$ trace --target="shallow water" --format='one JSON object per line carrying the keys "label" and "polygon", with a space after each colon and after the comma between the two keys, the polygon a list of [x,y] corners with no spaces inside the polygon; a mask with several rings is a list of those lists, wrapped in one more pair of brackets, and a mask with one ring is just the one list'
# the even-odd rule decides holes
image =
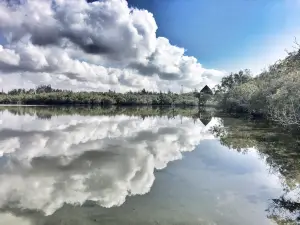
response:
{"label": "shallow water", "polygon": [[297,138],[262,123],[254,123],[240,119],[220,116],[211,113],[202,120],[206,126],[193,115],[153,116],[148,117],[130,116],[125,113],[110,115],[95,115],[64,113],[54,113],[53,109],[40,112],[38,107],[30,110],[20,108],[2,108],[0,114],[0,224],[6,225],[107,224],[194,224],[213,225],[217,224],[232,225],[239,224],[248,225],[257,224],[261,225],[280,224],[287,215],[292,224],[296,224],[297,210],[290,214],[283,211],[275,210],[274,200],[286,195],[296,204],[298,200],[299,161],[300,157],[299,144]]}

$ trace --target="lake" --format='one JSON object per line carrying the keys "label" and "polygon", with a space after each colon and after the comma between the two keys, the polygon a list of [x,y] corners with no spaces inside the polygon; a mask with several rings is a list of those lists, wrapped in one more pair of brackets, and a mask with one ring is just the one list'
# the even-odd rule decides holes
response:
{"label": "lake", "polygon": [[205,225],[249,225],[298,224],[299,209],[300,153],[300,142],[298,137],[262,121],[253,121],[221,114],[210,109],[199,112],[195,109],[125,108],[74,108],[24,107],[2,106],[0,113],[0,225],[67,225],[126,224]]}

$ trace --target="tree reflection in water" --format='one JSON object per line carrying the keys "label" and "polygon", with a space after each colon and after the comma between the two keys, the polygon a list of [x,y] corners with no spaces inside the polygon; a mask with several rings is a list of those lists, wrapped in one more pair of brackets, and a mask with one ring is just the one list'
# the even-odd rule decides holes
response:
{"label": "tree reflection in water", "polygon": [[220,139],[221,144],[229,148],[237,151],[246,154],[249,148],[255,148],[266,161],[270,167],[270,173],[279,173],[282,178],[282,186],[283,184],[285,194],[277,198],[271,199],[268,209],[266,209],[269,218],[280,225],[286,224],[284,225],[300,224],[300,190],[299,186],[300,178],[300,148],[299,133],[291,133],[271,125],[264,121],[253,121],[245,119],[231,118],[222,117],[222,123],[211,128],[211,132],[218,138]]}

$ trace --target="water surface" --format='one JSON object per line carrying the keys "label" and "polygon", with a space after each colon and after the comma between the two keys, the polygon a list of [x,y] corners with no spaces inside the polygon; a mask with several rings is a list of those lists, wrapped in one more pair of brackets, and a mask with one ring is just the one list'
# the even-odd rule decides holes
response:
{"label": "water surface", "polygon": [[[140,109],[130,113],[121,110],[117,113],[108,112],[86,113],[44,108],[3,107],[0,114],[0,224],[18,225],[87,224],[161,224],[246,225],[297,224],[297,210],[288,214],[283,201],[275,201],[288,198],[297,204],[300,156],[298,138],[265,124],[222,116],[209,112],[196,113],[192,110],[163,113],[146,112]],[[290,223],[282,223],[288,219]]]}

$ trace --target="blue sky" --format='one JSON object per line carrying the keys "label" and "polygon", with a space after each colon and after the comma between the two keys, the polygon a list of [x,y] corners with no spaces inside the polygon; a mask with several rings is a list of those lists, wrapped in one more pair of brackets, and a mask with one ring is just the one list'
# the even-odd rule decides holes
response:
{"label": "blue sky", "polygon": [[285,48],[290,49],[295,35],[300,39],[299,33],[300,23],[300,9],[298,0],[232,0],[228,1],[216,0],[128,0],[128,3],[133,6],[146,9],[153,13],[158,27],[157,35],[167,37],[171,43],[180,47],[184,47],[187,51],[186,55],[195,56],[203,66],[216,69],[237,70],[240,68],[249,68],[256,72],[260,71],[264,67],[285,55]]}

